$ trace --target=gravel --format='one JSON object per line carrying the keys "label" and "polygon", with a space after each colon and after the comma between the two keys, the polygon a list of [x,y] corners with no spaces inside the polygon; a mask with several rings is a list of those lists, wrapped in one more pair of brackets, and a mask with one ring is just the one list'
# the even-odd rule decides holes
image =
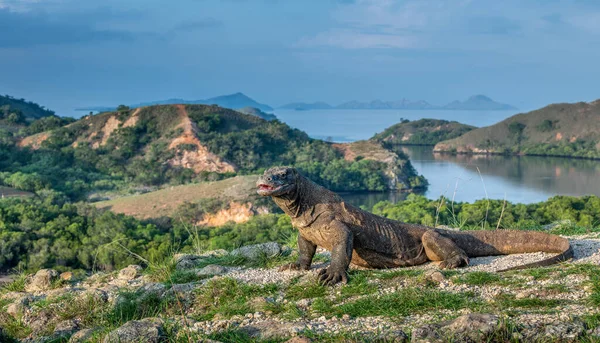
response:
{"label": "gravel", "polygon": [[[279,272],[278,268],[266,269],[261,268],[237,269],[224,274],[220,277],[230,277],[242,282],[256,284],[279,283],[288,283],[293,279],[299,277],[311,277],[315,274],[317,270],[327,266],[327,263],[319,263],[312,266],[311,274],[301,271],[291,271]],[[492,256],[473,258],[470,259],[470,265],[466,267],[458,269],[458,271],[467,272],[479,271],[494,272],[524,264],[539,261],[553,256],[554,254],[535,252],[537,253],[518,254],[499,256]],[[589,238],[585,236],[569,237],[575,254],[572,263],[583,263],[600,264],[600,238]],[[428,263],[426,264],[408,268],[415,269],[433,270],[438,268],[437,263]],[[351,266],[352,269],[365,269],[363,268]]]}

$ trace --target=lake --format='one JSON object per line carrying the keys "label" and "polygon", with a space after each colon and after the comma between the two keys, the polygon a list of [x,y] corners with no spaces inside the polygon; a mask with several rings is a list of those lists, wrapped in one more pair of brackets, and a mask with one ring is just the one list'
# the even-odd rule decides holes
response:
{"label": "lake", "polygon": [[[512,202],[529,203],[543,201],[554,195],[569,195],[578,196],[590,194],[600,195],[600,161],[549,157],[523,156],[501,156],[433,154],[432,147],[410,146],[398,147],[409,156],[412,163],[418,172],[426,177],[430,185],[425,195],[431,199],[438,199],[441,195],[454,200],[472,202],[479,199],[505,199]],[[515,111],[429,111],[373,110],[327,110],[325,111],[276,111],[276,115],[283,121],[308,133],[313,137],[325,139],[330,136],[333,141],[346,142],[370,138],[376,133],[396,123],[402,118],[412,120],[427,118],[454,120],[479,127],[491,125],[515,114]],[[404,199],[407,194],[385,193],[356,193],[341,195],[350,203],[369,207],[382,200],[396,202]]]}

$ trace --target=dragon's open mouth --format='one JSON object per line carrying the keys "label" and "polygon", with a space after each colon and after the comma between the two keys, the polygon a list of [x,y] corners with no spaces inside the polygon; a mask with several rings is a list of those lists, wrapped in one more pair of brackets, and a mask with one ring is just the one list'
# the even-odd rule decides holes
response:
{"label": "dragon's open mouth", "polygon": [[259,190],[266,191],[271,191],[276,189],[275,187],[265,184],[261,184],[258,186]]}

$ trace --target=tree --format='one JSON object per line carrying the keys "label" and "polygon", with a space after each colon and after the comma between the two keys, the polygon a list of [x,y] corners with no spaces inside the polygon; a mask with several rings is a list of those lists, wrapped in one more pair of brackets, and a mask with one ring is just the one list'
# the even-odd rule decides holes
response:
{"label": "tree", "polygon": [[125,105],[119,105],[117,108],[117,112],[121,113],[125,113],[130,111],[130,107]]}

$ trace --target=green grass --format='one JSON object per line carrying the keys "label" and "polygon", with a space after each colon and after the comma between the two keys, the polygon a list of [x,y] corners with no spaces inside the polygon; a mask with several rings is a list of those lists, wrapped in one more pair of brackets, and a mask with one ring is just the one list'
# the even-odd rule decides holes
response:
{"label": "green grass", "polygon": [[501,277],[497,273],[483,272],[469,272],[471,273],[466,273],[459,276],[453,281],[454,283],[461,284],[475,285],[479,286],[492,284],[497,283],[501,281]]}
{"label": "green grass", "polygon": [[2,285],[0,288],[0,293],[15,292],[24,292],[25,290],[26,281],[27,275],[24,273],[18,273],[12,281]]}
{"label": "green grass", "polygon": [[598,274],[592,274],[594,275],[590,275],[590,277],[592,284],[591,290],[592,292],[589,298],[590,303],[595,306],[600,306],[600,275]]}
{"label": "green grass", "polygon": [[368,282],[372,279],[366,274],[359,271],[351,271],[349,276],[351,281],[347,284],[342,287],[340,292],[342,299],[357,295],[363,295],[376,293],[378,288],[375,284]]}
{"label": "green grass", "polygon": [[317,280],[313,280],[308,282],[300,284],[291,285],[286,291],[286,298],[292,301],[296,301],[302,299],[318,298],[327,295],[329,291],[329,288],[315,281]]}
{"label": "green grass", "polygon": [[518,308],[553,308],[563,303],[563,301],[554,299],[550,299],[530,298],[517,299],[511,295],[504,294],[496,297],[496,304],[499,309]]}
{"label": "green grass", "polygon": [[561,284],[553,284],[551,285],[547,285],[544,289],[552,293],[565,293],[569,292],[569,288],[565,285]]}
{"label": "green grass", "polygon": [[211,339],[226,343],[278,343],[286,341],[286,339],[270,339],[262,340],[253,338],[246,333],[240,330],[233,330],[229,329],[231,330],[226,330],[216,333],[207,336]]}
{"label": "green grass", "polygon": [[551,267],[547,268],[533,268],[516,271],[512,271],[507,274],[512,275],[522,275],[531,276],[536,280],[546,279],[550,278],[551,274],[556,271],[555,267]]}
{"label": "green grass", "polygon": [[209,282],[197,291],[194,309],[194,316],[200,320],[209,320],[218,314],[224,317],[229,317],[254,312],[254,310],[249,301],[256,297],[273,295],[279,290],[279,286],[275,284],[269,284],[262,286],[245,284],[229,278],[210,280]]}
{"label": "green grass", "polygon": [[4,312],[0,312],[0,327],[2,327],[2,333],[7,336],[11,338],[17,338],[21,339],[27,337],[33,331],[20,319],[16,319]]}
{"label": "green grass", "polygon": [[382,295],[371,295],[337,306],[330,301],[316,301],[312,308],[324,314],[335,315],[349,314],[354,317],[373,316],[400,317],[416,313],[428,312],[438,310],[458,310],[464,308],[477,308],[480,304],[471,292],[465,292],[460,294],[447,292],[434,289],[413,287],[409,288],[401,289],[394,293]]}

